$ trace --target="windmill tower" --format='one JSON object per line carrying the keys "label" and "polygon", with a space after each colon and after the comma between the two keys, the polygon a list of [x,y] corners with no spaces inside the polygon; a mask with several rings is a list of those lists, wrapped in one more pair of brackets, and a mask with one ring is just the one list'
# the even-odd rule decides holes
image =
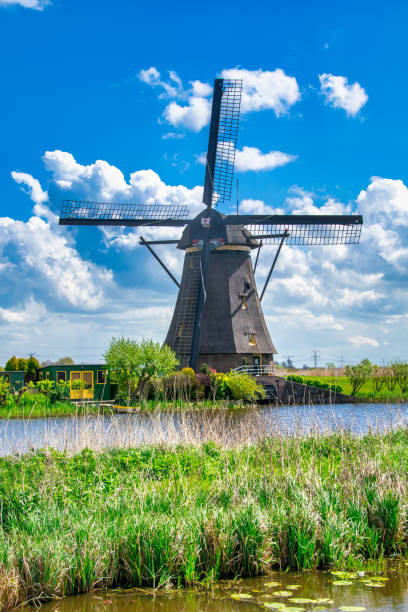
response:
{"label": "windmill tower", "polygon": [[[308,245],[354,244],[359,242],[362,220],[361,215],[225,215],[213,208],[230,200],[238,129],[242,84],[240,80],[215,79],[205,176],[203,202],[206,208],[193,219],[189,219],[186,207],[180,206],[123,204],[64,201],[59,221],[60,225],[166,226],[185,227],[180,240],[140,241],[153,255],[179,288],[175,309],[165,341],[176,353],[182,367],[189,365],[195,369],[204,362],[223,372],[242,365],[266,365],[273,361],[273,355],[276,351],[266,326],[261,306],[262,299],[283,244]],[[260,297],[257,290],[251,252],[257,248],[255,270],[262,244],[277,244],[278,248]],[[185,252],[183,271],[180,283],[169,271],[151,245],[174,244]]]}

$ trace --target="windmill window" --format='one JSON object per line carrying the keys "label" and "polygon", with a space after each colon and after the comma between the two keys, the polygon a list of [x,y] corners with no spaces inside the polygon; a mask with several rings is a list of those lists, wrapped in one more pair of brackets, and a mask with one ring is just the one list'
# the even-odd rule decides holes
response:
{"label": "windmill window", "polygon": [[242,304],[242,308],[243,310],[247,310],[247,297],[244,295],[242,295],[241,298]]}
{"label": "windmill window", "polygon": [[183,325],[180,325],[178,332],[178,336],[179,338],[182,334],[183,329]]}
{"label": "windmill window", "polygon": [[64,382],[66,382],[66,371],[57,371],[57,383]]}
{"label": "windmill window", "polygon": [[248,333],[248,340],[250,345],[256,345],[256,338],[254,333]]}
{"label": "windmill window", "polygon": [[194,262],[192,257],[190,257],[189,264],[190,269],[193,269],[194,267]]}

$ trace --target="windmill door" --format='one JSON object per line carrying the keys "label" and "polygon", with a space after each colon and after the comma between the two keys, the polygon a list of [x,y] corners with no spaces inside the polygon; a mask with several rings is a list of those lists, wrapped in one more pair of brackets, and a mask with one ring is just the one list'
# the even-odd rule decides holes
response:
{"label": "windmill door", "polygon": [[71,371],[70,376],[70,399],[93,399],[94,395],[93,372],[91,371]]}
{"label": "windmill door", "polygon": [[254,365],[255,373],[259,375],[261,370],[262,360],[260,355],[254,355],[253,361]]}

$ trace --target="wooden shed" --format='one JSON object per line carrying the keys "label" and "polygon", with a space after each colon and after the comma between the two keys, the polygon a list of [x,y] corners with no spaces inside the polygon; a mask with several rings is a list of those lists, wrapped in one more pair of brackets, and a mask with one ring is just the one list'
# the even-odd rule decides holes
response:
{"label": "wooden shed", "polygon": [[13,387],[15,391],[19,391],[24,385],[24,381],[25,373],[24,371],[0,371],[0,376],[6,379],[9,384]]}
{"label": "wooden shed", "polygon": [[108,400],[112,399],[111,395],[114,391],[115,385],[111,385],[108,371],[106,364],[83,364],[79,365],[54,365],[38,368],[38,380],[49,379],[57,383],[62,381],[70,383],[70,400],[78,400],[82,399],[87,400],[97,399]]}

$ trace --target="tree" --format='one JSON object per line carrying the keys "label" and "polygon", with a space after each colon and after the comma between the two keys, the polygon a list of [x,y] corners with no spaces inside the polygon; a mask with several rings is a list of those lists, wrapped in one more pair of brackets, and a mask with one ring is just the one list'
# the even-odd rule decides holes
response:
{"label": "tree", "polygon": [[27,370],[27,363],[28,363],[27,359],[23,358],[19,358],[18,361],[18,370],[26,372]]}
{"label": "tree", "polygon": [[335,364],[332,362],[327,362],[326,365],[327,369],[335,369]]}
{"label": "tree", "polygon": [[345,371],[347,377],[348,377],[352,387],[352,395],[356,394],[370,377],[372,373],[372,365],[370,361],[366,359],[359,364],[351,366],[346,366]]}
{"label": "tree", "polygon": [[38,360],[32,355],[31,354],[27,362],[27,368],[25,378],[25,382],[34,381],[36,378],[37,370],[40,366],[40,364]]}
{"label": "tree", "polygon": [[120,386],[127,389],[128,401],[128,405],[130,404],[131,396],[135,394],[141,397],[149,380],[154,376],[158,376],[162,377],[168,375],[175,367],[178,362],[175,353],[166,345],[161,345],[150,340],[143,340],[139,342],[123,337],[119,338],[112,338],[109,348],[104,356],[108,369],[117,381]]}
{"label": "tree", "polygon": [[55,363],[55,365],[59,366],[60,365],[75,365],[75,363],[73,359],[69,357],[65,357],[58,359]]}
{"label": "tree", "polygon": [[12,356],[7,362],[5,366],[5,370],[8,371],[18,371],[18,359],[14,356]]}

